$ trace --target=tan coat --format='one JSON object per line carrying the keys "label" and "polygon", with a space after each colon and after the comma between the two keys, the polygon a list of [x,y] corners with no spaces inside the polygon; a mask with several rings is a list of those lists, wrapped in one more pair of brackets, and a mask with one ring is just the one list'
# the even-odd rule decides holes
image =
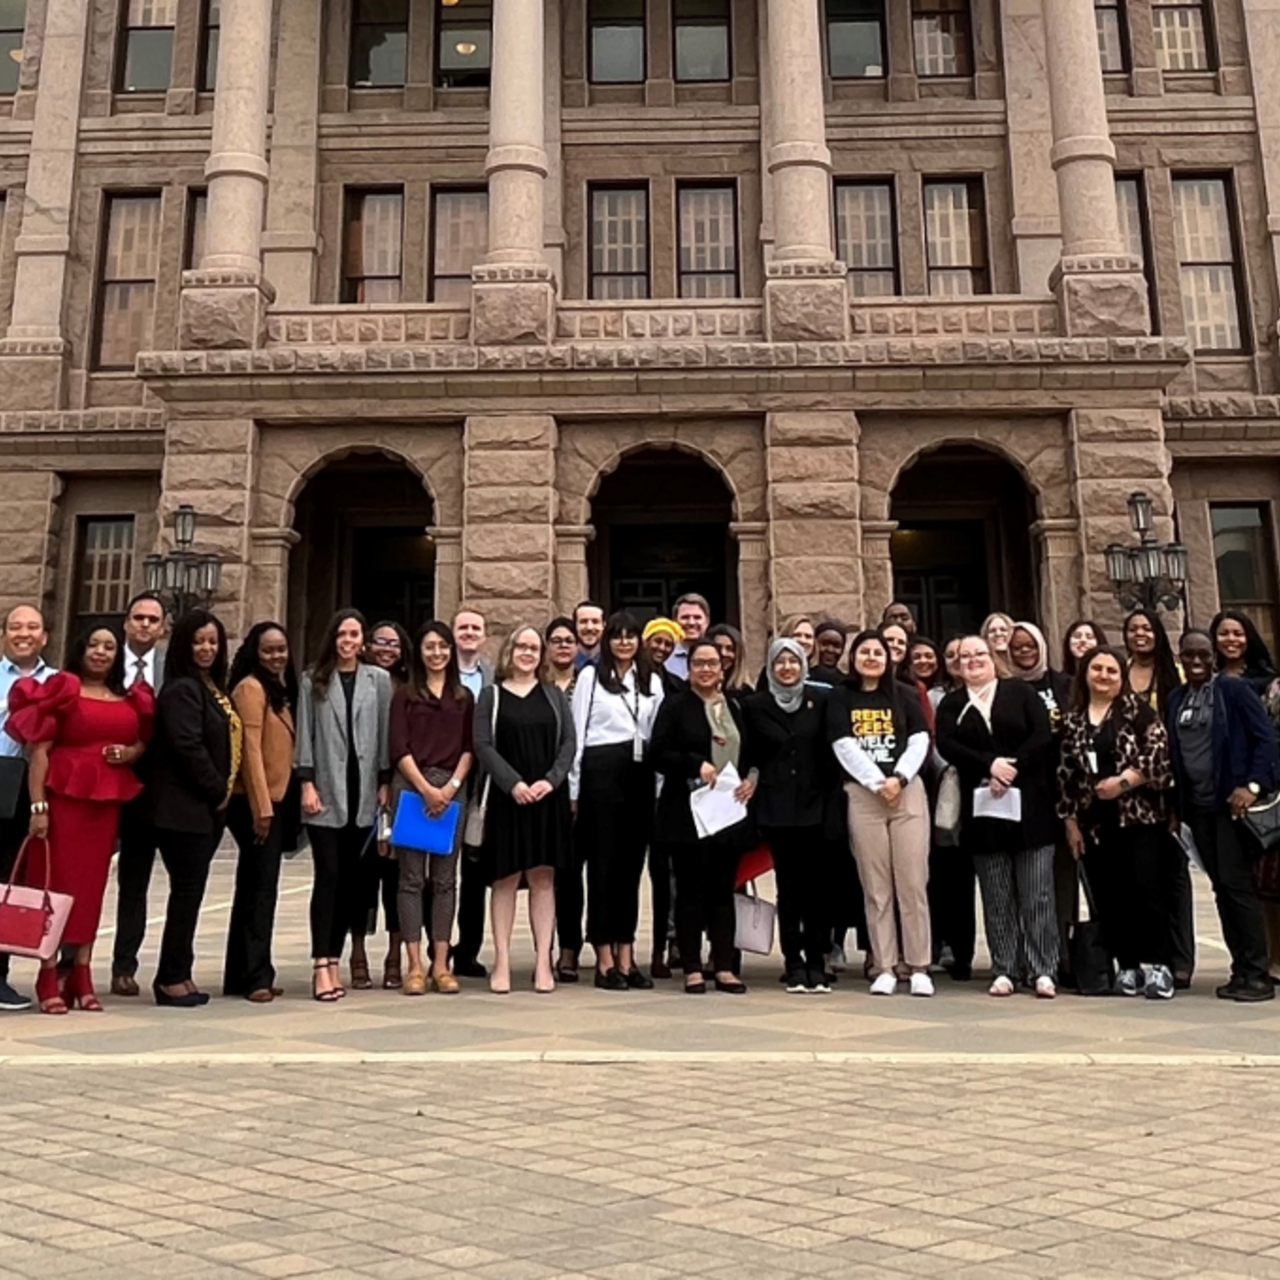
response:
{"label": "tan coat", "polygon": [[254,817],[269,819],[273,812],[273,804],[282,800],[286,794],[294,765],[295,731],[292,715],[287,709],[280,715],[272,710],[261,683],[250,675],[237,684],[232,696],[244,726],[243,762],[237,790],[247,794]]}

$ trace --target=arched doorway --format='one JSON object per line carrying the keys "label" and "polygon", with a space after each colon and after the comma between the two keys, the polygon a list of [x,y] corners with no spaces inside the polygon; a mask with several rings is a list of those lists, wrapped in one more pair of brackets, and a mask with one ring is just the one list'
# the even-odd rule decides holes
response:
{"label": "arched doorway", "polygon": [[371,622],[386,618],[399,621],[411,631],[434,614],[435,584],[435,546],[427,530],[434,522],[434,505],[419,475],[401,460],[377,451],[353,453],[329,463],[310,479],[296,502],[294,526],[300,537],[291,554],[289,584],[289,629],[309,661],[321,642],[326,621],[335,609],[349,605],[361,610]]}
{"label": "arched doorway", "polygon": [[895,598],[912,606],[922,632],[940,641],[953,634],[975,630],[990,611],[1001,610],[1021,618],[1035,618],[1037,594],[1030,528],[1036,518],[1033,496],[1016,468],[993,451],[967,446],[946,446],[924,454],[900,476],[892,494],[891,517],[899,525],[891,540]]}
{"label": "arched doorway", "polygon": [[669,612],[680,595],[694,591],[707,597],[715,620],[738,621],[737,546],[728,529],[733,516],[733,496],[719,471],[698,456],[676,449],[646,448],[624,457],[614,471],[602,478],[590,511],[595,533],[587,558],[592,595],[609,611],[628,608],[643,620]]}

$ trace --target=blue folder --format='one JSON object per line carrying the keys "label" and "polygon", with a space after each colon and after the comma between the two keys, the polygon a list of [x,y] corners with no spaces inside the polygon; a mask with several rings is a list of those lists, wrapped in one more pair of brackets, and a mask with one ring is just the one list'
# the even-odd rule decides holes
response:
{"label": "blue folder", "polygon": [[416,792],[407,791],[400,794],[391,833],[391,844],[434,855],[449,856],[455,849],[463,807],[456,801],[449,803],[440,817],[432,817],[427,814],[424,800]]}

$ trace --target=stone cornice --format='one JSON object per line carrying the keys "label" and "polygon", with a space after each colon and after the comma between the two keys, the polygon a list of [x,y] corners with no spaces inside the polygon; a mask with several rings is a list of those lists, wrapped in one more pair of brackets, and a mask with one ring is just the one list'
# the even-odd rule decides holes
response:
{"label": "stone cornice", "polygon": [[44,435],[143,432],[164,432],[164,410],[135,408],[97,408],[80,410],[32,411],[17,410],[0,413],[0,434],[40,434]]}
{"label": "stone cornice", "polygon": [[1280,419],[1280,395],[1257,395],[1245,392],[1231,392],[1219,394],[1191,396],[1173,396],[1168,399],[1164,411],[1166,421],[1186,421],[1258,419]]}

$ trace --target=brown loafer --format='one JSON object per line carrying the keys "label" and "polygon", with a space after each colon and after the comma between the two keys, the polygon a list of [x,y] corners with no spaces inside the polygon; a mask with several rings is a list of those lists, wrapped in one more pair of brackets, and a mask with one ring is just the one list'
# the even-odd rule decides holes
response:
{"label": "brown loafer", "polygon": [[263,1004],[272,1002],[276,998],[273,988],[259,988],[247,994],[246,999],[250,1002],[258,1004]]}
{"label": "brown loafer", "polygon": [[430,981],[430,989],[440,994],[458,994],[460,990],[460,984],[451,972],[445,971],[438,975],[433,975]]}
{"label": "brown loafer", "polygon": [[126,997],[137,997],[140,993],[139,985],[132,976],[120,974],[112,977],[110,990],[112,995]]}
{"label": "brown loafer", "polygon": [[404,979],[402,989],[404,996],[421,996],[425,994],[427,986],[426,974],[420,972],[410,972]]}

